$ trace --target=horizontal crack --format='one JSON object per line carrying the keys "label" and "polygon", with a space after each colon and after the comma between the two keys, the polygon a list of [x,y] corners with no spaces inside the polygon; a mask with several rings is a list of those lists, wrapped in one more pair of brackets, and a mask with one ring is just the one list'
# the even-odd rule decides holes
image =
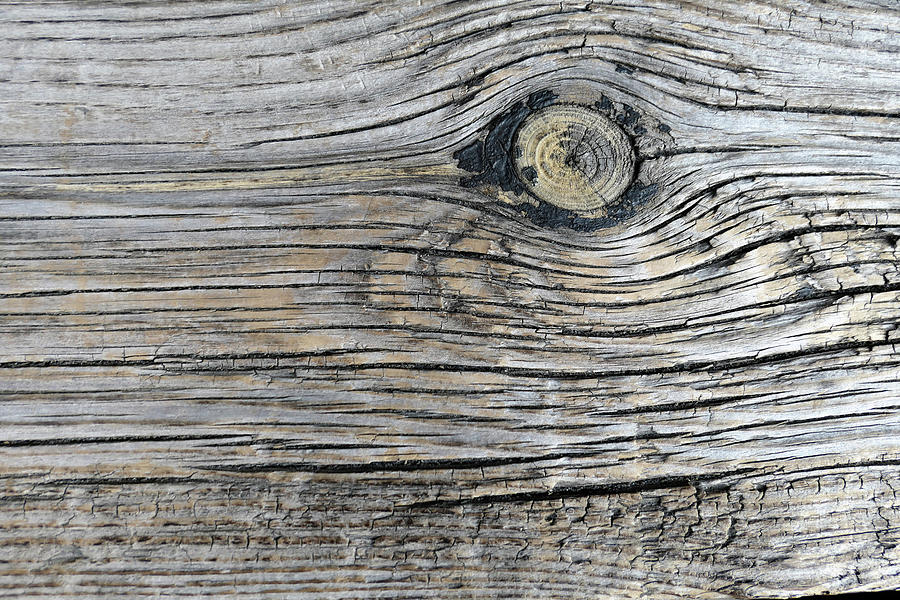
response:
{"label": "horizontal crack", "polygon": [[753,468],[742,468],[729,471],[693,475],[652,477],[643,479],[599,484],[572,486],[558,486],[550,490],[499,494],[490,494],[465,498],[432,500],[412,503],[407,508],[453,507],[465,505],[545,501],[592,496],[603,496],[688,487],[735,476],[741,476],[758,470]]}

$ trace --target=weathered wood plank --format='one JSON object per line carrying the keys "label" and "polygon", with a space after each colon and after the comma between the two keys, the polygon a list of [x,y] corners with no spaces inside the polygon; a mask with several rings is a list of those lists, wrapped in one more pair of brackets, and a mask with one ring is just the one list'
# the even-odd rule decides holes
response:
{"label": "weathered wood plank", "polygon": [[[900,352],[900,141],[899,12],[895,2],[806,3],[790,7],[768,2],[242,2],[0,2],[0,459],[0,596],[26,598],[247,596],[257,598],[770,598],[900,587]],[[603,228],[552,226],[509,189],[464,183],[472,177],[457,153],[482,142],[499,117],[537,92],[601,109],[624,127],[636,152],[635,179],[654,190],[627,219]]]}

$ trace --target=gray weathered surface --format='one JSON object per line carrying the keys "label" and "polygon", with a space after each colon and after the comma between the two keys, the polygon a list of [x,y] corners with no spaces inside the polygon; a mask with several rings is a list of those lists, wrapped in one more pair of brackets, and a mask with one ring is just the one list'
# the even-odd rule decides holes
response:
{"label": "gray weathered surface", "polygon": [[[0,19],[0,596],[25,598],[224,596],[346,598],[694,598],[781,597],[900,586],[900,353],[900,266],[900,11],[894,1],[787,5],[759,2],[235,2],[1,2]],[[482,133],[493,115],[537,90],[592,90],[671,128],[664,147],[642,149],[642,170],[661,190],[638,215],[617,227],[587,233],[536,225],[495,196],[462,186],[452,153]]]}

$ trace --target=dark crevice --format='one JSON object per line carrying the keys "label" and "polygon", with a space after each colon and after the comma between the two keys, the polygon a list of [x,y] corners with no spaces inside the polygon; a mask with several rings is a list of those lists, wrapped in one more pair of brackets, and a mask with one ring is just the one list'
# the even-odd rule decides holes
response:
{"label": "dark crevice", "polygon": [[67,438],[27,439],[9,440],[0,440],[0,447],[23,447],[73,445],[132,443],[144,443],[178,441],[192,441],[224,439],[249,436],[251,434],[234,433],[232,434],[197,434],[175,435],[140,436],[77,437]]}
{"label": "dark crevice", "polygon": [[245,366],[203,365],[201,362],[267,359],[272,360],[324,357],[395,351],[390,348],[370,348],[356,351],[343,349],[321,350],[302,352],[254,352],[235,354],[199,355],[167,355],[149,359],[128,360],[104,359],[53,359],[30,361],[0,361],[0,368],[44,368],[153,367],[182,372],[256,372],[274,368],[301,369],[305,371],[352,372],[379,370],[400,370],[426,372],[489,373],[517,378],[533,378],[559,380],[575,380],[654,375],[694,372],[725,371],[743,368],[749,368],[847,351],[870,351],[879,347],[893,346],[897,343],[892,340],[881,341],[850,341],[760,356],[745,356],[722,360],[688,361],[667,366],[640,368],[625,368],[606,370],[566,370],[499,366],[488,364],[473,364],[400,361],[340,364],[275,365],[268,367],[257,364]]}
{"label": "dark crevice", "polygon": [[[753,468],[741,468],[728,471],[693,475],[652,477],[638,480],[589,485],[569,486],[558,486],[550,490],[511,493],[505,494],[489,494],[464,498],[423,501],[410,504],[408,508],[423,508],[456,507],[466,505],[477,505],[503,503],[537,502],[593,496],[605,496],[690,487],[699,487],[731,477],[744,476],[757,470]],[[717,490],[722,486],[716,485]]]}

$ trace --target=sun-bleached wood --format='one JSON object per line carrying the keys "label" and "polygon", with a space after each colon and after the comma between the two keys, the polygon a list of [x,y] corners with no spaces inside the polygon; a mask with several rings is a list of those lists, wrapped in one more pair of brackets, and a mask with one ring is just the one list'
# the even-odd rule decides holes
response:
{"label": "sun-bleached wood", "polygon": [[[361,598],[778,598],[900,587],[900,266],[900,10],[895,2],[778,3],[729,0],[573,2],[290,1],[33,1],[0,4],[0,597],[47,599],[136,597]],[[466,186],[454,153],[485,134],[494,118],[541,89],[641,115],[621,125],[635,140],[635,177],[657,191],[625,222],[591,231],[543,225],[518,208],[515,195]]]}

